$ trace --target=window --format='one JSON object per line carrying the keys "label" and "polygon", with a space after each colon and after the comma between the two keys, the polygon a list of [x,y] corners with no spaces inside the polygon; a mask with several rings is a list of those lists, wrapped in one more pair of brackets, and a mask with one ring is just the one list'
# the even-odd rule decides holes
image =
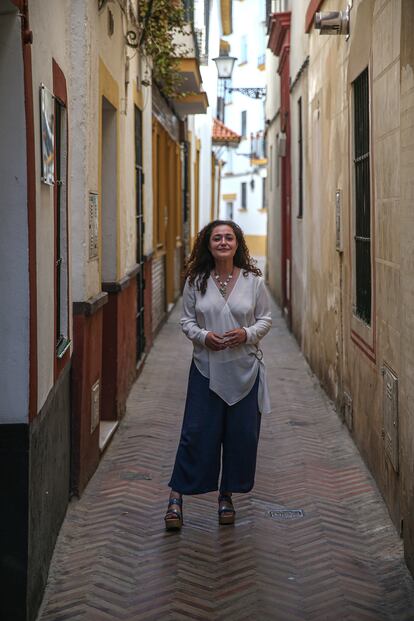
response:
{"label": "window", "polygon": [[239,64],[247,63],[248,59],[247,57],[248,53],[247,41],[247,37],[248,36],[244,35],[241,37],[240,58],[240,62]]}
{"label": "window", "polygon": [[354,105],[354,161],[355,221],[355,311],[357,316],[370,326],[371,320],[371,283],[372,279],[371,266],[371,219],[370,196],[370,147],[369,124],[369,90],[368,67],[356,79],[353,83]]}
{"label": "window", "polygon": [[[278,153],[275,159],[276,175],[276,187],[279,187],[280,181],[280,157]],[[278,133],[276,138],[277,144],[278,146],[279,144],[279,133]],[[279,148],[277,148],[277,153],[279,150]]]}
{"label": "window", "polygon": [[247,133],[247,111],[242,111],[241,114],[241,135],[242,137],[246,137]]}
{"label": "window", "polygon": [[269,175],[269,191],[272,192],[273,190],[273,145],[271,145],[270,148]]}
{"label": "window", "polygon": [[262,208],[264,211],[267,207],[267,203],[266,184],[267,182],[265,176],[262,180]]}
{"label": "window", "polygon": [[242,182],[241,185],[241,208],[243,209],[247,209],[247,184],[246,182]]}
{"label": "window", "polygon": [[298,103],[298,213],[297,217],[302,219],[303,215],[303,139],[302,116],[302,100],[303,99],[299,98]]}
{"label": "window", "polygon": [[62,357],[68,348],[70,342],[68,337],[69,333],[68,288],[68,237],[67,214],[67,124],[66,109],[63,103],[55,97],[55,106],[56,174],[55,182],[56,210],[56,276],[56,295],[57,299],[56,312],[56,345],[58,357]]}
{"label": "window", "polygon": [[233,202],[227,202],[226,205],[226,219],[228,220],[232,220],[233,218]]}
{"label": "window", "polygon": [[55,313],[54,328],[55,350],[56,355],[54,369],[55,380],[66,364],[70,355],[69,296],[68,228],[68,199],[67,184],[68,148],[67,92],[65,76],[54,58],[52,64],[53,73],[54,119],[54,187],[53,193],[54,203],[55,240],[54,265],[54,293]]}

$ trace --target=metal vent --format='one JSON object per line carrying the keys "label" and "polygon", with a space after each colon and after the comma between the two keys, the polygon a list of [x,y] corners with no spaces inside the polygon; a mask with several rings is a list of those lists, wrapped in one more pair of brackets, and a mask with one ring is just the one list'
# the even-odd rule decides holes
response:
{"label": "metal vent", "polygon": [[272,519],[280,521],[300,519],[304,517],[304,511],[301,509],[280,509],[274,510],[269,511],[269,515]]}
{"label": "metal vent", "polygon": [[382,368],[383,380],[383,435],[385,452],[395,471],[398,472],[399,468],[398,415],[398,378],[385,363]]}

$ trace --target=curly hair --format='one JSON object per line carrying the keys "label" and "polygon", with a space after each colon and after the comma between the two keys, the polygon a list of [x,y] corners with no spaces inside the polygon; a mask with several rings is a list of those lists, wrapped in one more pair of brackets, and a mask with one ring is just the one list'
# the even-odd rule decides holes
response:
{"label": "curly hair", "polygon": [[240,268],[245,276],[250,272],[257,276],[261,276],[262,272],[256,265],[256,261],[251,258],[242,230],[237,224],[230,220],[215,220],[206,225],[198,234],[191,255],[186,263],[185,276],[188,280],[190,285],[196,285],[196,288],[204,295],[207,288],[207,281],[215,265],[214,259],[210,251],[209,246],[210,239],[212,232],[215,227],[225,225],[231,227],[236,237],[238,245],[236,252],[233,259],[234,265]]}

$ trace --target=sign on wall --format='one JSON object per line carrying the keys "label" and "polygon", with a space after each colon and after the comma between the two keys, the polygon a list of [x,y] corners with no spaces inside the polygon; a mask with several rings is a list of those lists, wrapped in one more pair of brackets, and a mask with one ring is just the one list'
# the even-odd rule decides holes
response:
{"label": "sign on wall", "polygon": [[41,83],[40,90],[41,142],[41,178],[43,182],[49,185],[54,185],[54,95]]}
{"label": "sign on wall", "polygon": [[89,192],[89,261],[98,257],[98,226],[99,222],[98,217],[98,194],[94,192]]}

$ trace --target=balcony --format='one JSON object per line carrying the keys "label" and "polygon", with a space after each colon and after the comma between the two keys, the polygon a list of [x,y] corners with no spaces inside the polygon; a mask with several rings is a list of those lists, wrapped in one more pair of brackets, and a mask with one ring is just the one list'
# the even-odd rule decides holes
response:
{"label": "balcony", "polygon": [[262,54],[258,56],[257,67],[260,71],[264,71],[266,66],[266,55],[264,54]]}
{"label": "balcony", "polygon": [[250,162],[252,166],[267,166],[266,149],[266,144],[264,131],[261,130],[255,133],[251,133],[250,138]]}
{"label": "balcony", "polygon": [[180,82],[177,87],[177,94],[173,99],[173,103],[176,113],[181,119],[190,114],[205,114],[209,105],[207,95],[203,90],[200,69],[200,57],[199,42],[200,38],[194,28],[194,0],[183,0],[184,11],[187,24],[182,32],[174,34],[174,42],[180,51],[177,68],[181,78]]}
{"label": "balcony", "polygon": [[186,94],[178,97],[173,100],[173,106],[178,117],[182,120],[188,115],[201,114],[205,114],[209,105],[207,94],[203,91]]}

